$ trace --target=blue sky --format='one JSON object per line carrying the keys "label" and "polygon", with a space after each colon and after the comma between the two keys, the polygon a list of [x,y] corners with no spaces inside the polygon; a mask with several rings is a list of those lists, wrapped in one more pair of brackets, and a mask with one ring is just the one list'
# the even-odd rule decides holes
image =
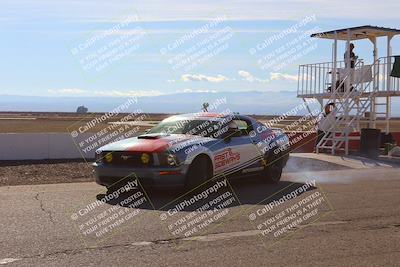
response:
{"label": "blue sky", "polygon": [[[368,24],[396,28],[400,28],[400,0],[375,1],[313,0],[263,1],[259,0],[227,1],[166,1],[154,0],[134,1],[18,0],[1,0],[0,5],[0,74],[0,94],[46,96],[148,96],[184,92],[267,91],[294,91],[297,86],[296,77],[299,64],[331,61],[331,41],[317,40],[310,45],[310,50],[305,55],[286,59],[282,67],[278,69],[260,67],[259,60],[310,30],[329,30]],[[186,51],[199,51],[207,38],[220,42],[220,47],[210,49],[215,55],[209,58],[205,57],[194,66],[177,68],[174,64],[181,59],[179,55]],[[133,42],[118,51],[127,53],[119,58],[111,56],[112,62],[101,70],[87,69],[85,63],[94,51],[99,56],[109,53],[120,38]],[[308,18],[311,20],[293,33],[288,34],[254,55],[249,52],[265,40]],[[356,53],[368,62],[371,58],[371,44],[366,41],[356,43]],[[195,31],[220,19],[219,24],[205,32],[190,37]],[[87,44],[92,38],[98,38],[91,46],[74,55],[73,49]],[[393,54],[400,54],[400,38],[393,38]],[[129,17],[129,23],[108,35],[103,34],[124,22]],[[381,56],[385,56],[384,40],[380,40]],[[178,40],[186,40],[176,48],[170,49]],[[342,46],[340,54],[345,52]]]}

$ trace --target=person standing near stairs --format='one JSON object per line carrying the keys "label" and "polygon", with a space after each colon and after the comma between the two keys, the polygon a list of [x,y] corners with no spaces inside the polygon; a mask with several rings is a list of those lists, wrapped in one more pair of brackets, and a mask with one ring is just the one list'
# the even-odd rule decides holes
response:
{"label": "person standing near stairs", "polygon": [[332,129],[335,123],[336,118],[335,114],[336,114],[335,110],[336,108],[335,103],[332,102],[325,105],[324,110],[324,111],[321,115],[317,124],[317,134],[315,146],[315,151],[318,144],[326,133],[330,132],[334,132],[333,129]]}

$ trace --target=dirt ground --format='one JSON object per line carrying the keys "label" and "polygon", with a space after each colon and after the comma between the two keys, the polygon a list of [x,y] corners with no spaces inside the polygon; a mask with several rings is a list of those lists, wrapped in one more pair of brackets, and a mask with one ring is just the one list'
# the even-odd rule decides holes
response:
{"label": "dirt ground", "polygon": [[[74,113],[56,113],[24,112],[20,113],[6,112],[0,112],[0,133],[30,133],[53,132],[70,132],[84,125],[94,118],[102,116],[104,113],[96,113],[81,115]],[[88,130],[88,132],[96,132],[100,131],[108,126],[110,122],[119,122],[126,114],[120,114],[95,125]],[[174,114],[145,114],[144,122],[148,122],[155,123]],[[271,126],[284,129],[288,127],[299,119],[299,116],[292,116]],[[390,120],[391,132],[400,132],[400,118]],[[279,116],[250,115],[262,122],[266,122]],[[381,129],[385,129],[385,125],[384,121],[377,121],[377,127]],[[362,122],[361,127],[367,127],[367,122]],[[145,126],[140,128],[143,130],[149,128],[149,126]],[[307,130],[312,130],[311,128]]]}
{"label": "dirt ground", "polygon": [[[79,115],[72,113],[16,113],[0,112],[0,133],[47,133],[51,132],[58,133],[62,132],[63,133],[71,132],[86,124],[95,118],[99,118],[105,113],[96,113],[84,115]],[[117,116],[113,116],[101,122],[97,122],[89,127],[88,132],[98,132],[106,128],[111,122],[118,122],[130,114],[122,114]],[[145,121],[159,121],[170,115],[167,114],[139,114],[132,117],[131,121],[138,121],[136,122]],[[141,127],[142,130],[149,128],[148,126],[146,127]],[[132,124],[132,128],[137,127]]]}
{"label": "dirt ground", "polygon": [[81,161],[67,161],[20,161],[0,162],[0,186],[22,185],[39,184],[60,183],[83,182],[89,182],[94,180],[91,167],[88,163]]}

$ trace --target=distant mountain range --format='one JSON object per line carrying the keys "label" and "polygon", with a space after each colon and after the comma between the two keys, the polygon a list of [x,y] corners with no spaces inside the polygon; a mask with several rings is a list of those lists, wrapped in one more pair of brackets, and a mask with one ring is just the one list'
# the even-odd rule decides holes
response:
{"label": "distant mountain range", "polygon": [[[217,106],[217,111],[222,111],[228,108],[232,111],[247,114],[272,115],[282,114],[294,108],[298,105],[302,103],[302,100],[296,97],[296,91],[263,92],[257,91],[249,91],[247,92],[190,93],[180,93],[155,96],[138,97],[136,105],[131,105],[126,112],[130,112],[139,109],[147,113],[181,113],[196,112],[201,110],[203,102],[208,102],[211,106],[216,103],[227,102]],[[105,112],[110,111],[122,103],[126,102],[127,98],[119,97],[54,97],[32,96],[0,95],[0,111],[23,111],[46,112],[75,112],[78,106],[83,105],[89,109],[89,112]],[[397,98],[393,106],[393,116],[400,116],[400,103]],[[304,114],[304,111],[298,114]]]}

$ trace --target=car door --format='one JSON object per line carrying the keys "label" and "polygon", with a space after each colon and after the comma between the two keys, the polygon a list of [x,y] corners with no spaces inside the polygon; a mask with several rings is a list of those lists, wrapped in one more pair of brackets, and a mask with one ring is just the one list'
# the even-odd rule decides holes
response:
{"label": "car door", "polygon": [[235,117],[232,122],[236,124],[240,130],[240,134],[232,136],[228,141],[224,141],[225,146],[216,152],[214,158],[214,168],[216,173],[220,173],[222,172],[226,175],[238,172],[244,172],[246,173],[260,170],[260,160],[262,155],[250,136],[252,126],[251,122],[241,118]]}

